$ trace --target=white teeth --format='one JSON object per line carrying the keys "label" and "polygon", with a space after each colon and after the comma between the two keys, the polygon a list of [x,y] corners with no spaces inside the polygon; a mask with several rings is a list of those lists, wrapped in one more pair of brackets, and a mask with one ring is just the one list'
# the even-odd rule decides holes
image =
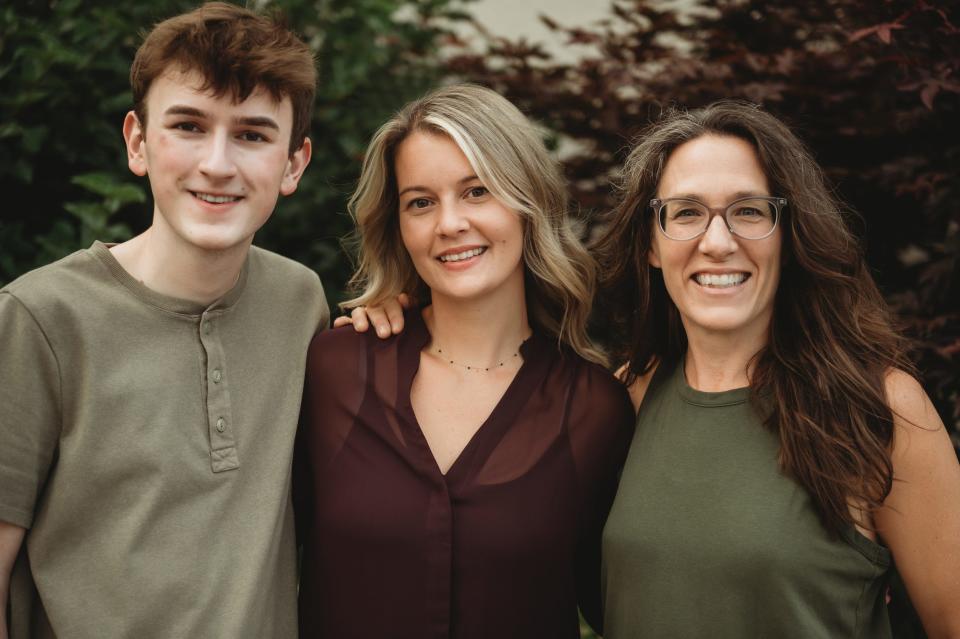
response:
{"label": "white teeth", "polygon": [[441,255],[438,259],[442,262],[455,262],[464,260],[481,254],[486,250],[483,246],[454,254]]}
{"label": "white teeth", "polygon": [[722,288],[731,287],[742,283],[747,277],[747,273],[732,273],[718,274],[696,273],[695,278],[696,282],[702,286]]}
{"label": "white teeth", "polygon": [[241,197],[231,196],[218,196],[196,192],[194,194],[197,198],[207,202],[217,204],[238,201]]}

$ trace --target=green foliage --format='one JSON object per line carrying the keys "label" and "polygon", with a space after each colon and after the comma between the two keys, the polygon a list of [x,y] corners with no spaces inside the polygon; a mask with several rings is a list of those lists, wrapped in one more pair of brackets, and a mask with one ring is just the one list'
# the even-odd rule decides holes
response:
{"label": "green foliage", "polygon": [[127,171],[120,125],[131,100],[126,78],[141,31],[166,14],[190,7],[188,2],[123,3],[71,0],[48,1],[16,0],[0,7],[0,127],[0,184],[6,200],[0,220],[0,284],[24,272],[89,244],[93,238],[114,241],[129,237],[131,222],[142,228],[149,219],[145,184]]}
{"label": "green foliage", "polygon": [[[131,101],[127,78],[129,66],[143,33],[159,20],[191,8],[198,3],[179,0],[159,0],[149,3],[108,3],[101,0],[15,0],[0,7],[0,151],[0,184],[8,202],[17,202],[20,209],[6,204],[0,217],[0,285],[25,271],[89,245],[93,238],[118,242],[147,227],[152,214],[147,182],[127,170],[120,126]],[[441,72],[436,53],[466,0],[279,0],[265,5],[280,10],[317,53],[321,79],[312,129],[313,160],[295,196],[282,200],[273,218],[258,236],[256,242],[317,269],[335,300],[351,269],[338,242],[352,227],[344,205],[359,172],[359,161],[372,132],[395,110],[433,85]]]}

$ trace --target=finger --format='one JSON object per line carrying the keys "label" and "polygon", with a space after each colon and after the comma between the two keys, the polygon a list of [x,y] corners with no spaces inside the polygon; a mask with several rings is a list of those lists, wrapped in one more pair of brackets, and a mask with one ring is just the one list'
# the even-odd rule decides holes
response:
{"label": "finger", "polygon": [[369,324],[365,307],[361,306],[352,310],[350,314],[352,319],[354,330],[358,332],[364,332],[368,330]]}
{"label": "finger", "polygon": [[404,325],[404,318],[403,314],[404,308],[399,298],[394,302],[389,302],[385,303],[384,308],[391,330],[393,334],[399,334],[402,332]]}
{"label": "finger", "polygon": [[366,316],[368,320],[374,327],[378,337],[385,338],[391,336],[391,325],[388,317],[383,307],[377,306],[366,307]]}
{"label": "finger", "polygon": [[351,316],[347,315],[341,315],[334,319],[333,323],[333,327],[336,328],[348,325],[353,324],[353,320]]}
{"label": "finger", "polygon": [[411,296],[406,293],[401,293],[397,296],[397,300],[404,309],[408,309],[412,307],[412,300]]}

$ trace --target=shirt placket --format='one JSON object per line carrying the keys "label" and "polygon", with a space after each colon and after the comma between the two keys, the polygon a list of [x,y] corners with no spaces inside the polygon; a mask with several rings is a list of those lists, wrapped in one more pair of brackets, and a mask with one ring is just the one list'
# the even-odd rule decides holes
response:
{"label": "shirt placket", "polygon": [[428,609],[428,619],[432,620],[430,631],[426,636],[436,639],[448,639],[451,631],[453,524],[452,502],[446,483],[441,480],[429,500],[426,527],[430,551],[427,557],[429,567],[426,588],[426,605]]}
{"label": "shirt placket", "polygon": [[199,326],[200,340],[205,356],[206,412],[210,446],[211,470],[216,473],[232,470],[240,467],[236,448],[234,423],[231,407],[226,366],[222,341],[222,315],[215,311],[207,311],[201,315]]}

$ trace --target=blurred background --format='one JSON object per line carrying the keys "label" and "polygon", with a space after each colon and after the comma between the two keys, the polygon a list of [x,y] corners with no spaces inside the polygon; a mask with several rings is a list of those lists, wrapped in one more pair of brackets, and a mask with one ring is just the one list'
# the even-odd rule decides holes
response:
{"label": "blurred background", "polygon": [[[564,163],[586,234],[594,215],[610,205],[610,183],[635,134],[669,105],[696,107],[725,96],[756,102],[787,122],[810,145],[841,199],[849,206],[849,220],[863,240],[869,264],[915,345],[914,356],[926,387],[960,445],[960,11],[953,0],[730,0],[718,2],[609,0],[276,0],[250,3],[280,10],[316,51],[322,78],[312,128],[314,159],[295,196],[284,200],[255,242],[306,264],[319,272],[333,302],[338,301],[353,265],[342,243],[352,227],[345,208],[369,135],[402,104],[440,83],[466,79],[496,88],[542,126],[546,141]],[[0,285],[97,240],[119,242],[147,228],[152,210],[147,183],[127,171],[120,126],[131,102],[126,73],[143,31],[157,21],[197,4],[180,0],[120,3],[103,0],[5,0],[0,11]]]}

